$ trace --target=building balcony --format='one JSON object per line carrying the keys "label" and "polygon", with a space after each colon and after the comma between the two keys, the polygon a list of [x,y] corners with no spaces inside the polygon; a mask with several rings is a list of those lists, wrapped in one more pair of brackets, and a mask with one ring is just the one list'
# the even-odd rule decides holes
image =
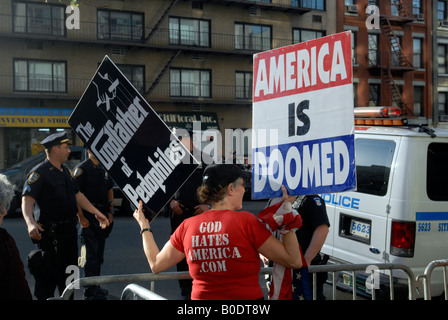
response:
{"label": "building balcony", "polygon": [[[150,93],[142,92],[142,94],[149,103],[156,102],[173,103],[212,104],[220,104],[245,105],[252,104],[251,94],[251,90],[233,85],[223,85],[215,84],[210,86],[198,85],[183,85],[188,87],[181,95],[177,89],[180,85],[173,85],[168,82],[159,82]],[[12,76],[0,75],[0,98],[9,99],[24,99],[57,100],[78,101],[81,97],[88,85],[91,79],[69,78],[65,80],[58,80],[62,85],[56,89],[45,80],[34,80],[30,88],[35,88],[31,90],[15,90],[14,85],[14,79]]]}
{"label": "building balcony", "polygon": [[308,12],[313,9],[303,5],[301,0],[202,0],[202,2],[207,3],[214,3],[218,4],[231,5],[243,7],[256,7],[262,9],[268,10],[285,11],[292,11],[299,14],[303,14]]}
{"label": "building balcony", "polygon": [[80,21],[80,29],[66,29],[64,20],[51,23],[40,22],[39,25],[29,26],[15,26],[11,15],[0,15],[0,38],[19,40],[56,41],[71,43],[82,43],[100,46],[113,46],[160,49],[165,50],[181,50],[195,52],[213,53],[250,56],[255,53],[292,44],[292,39],[283,39],[259,36],[239,36],[234,34],[208,33],[183,31],[179,34],[166,28],[158,28],[154,32],[152,27],[133,27],[121,25],[106,31],[102,30],[95,21]]}
{"label": "building balcony", "polygon": [[388,51],[384,51],[377,54],[371,53],[366,56],[368,61],[368,69],[372,71],[389,70],[392,72],[400,73],[401,72],[414,71],[415,69],[413,65],[414,54],[410,55],[405,55],[401,53],[398,54],[393,52]]}

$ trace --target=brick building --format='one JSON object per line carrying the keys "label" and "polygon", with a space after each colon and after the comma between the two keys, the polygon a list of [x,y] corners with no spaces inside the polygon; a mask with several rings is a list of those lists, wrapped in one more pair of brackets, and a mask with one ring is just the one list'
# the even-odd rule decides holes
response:
{"label": "brick building", "polygon": [[306,1],[288,0],[233,1],[229,0],[94,0],[79,4],[79,20],[75,20],[75,12],[67,6],[69,1],[50,0],[46,1],[0,0],[0,68],[2,72],[0,76],[0,168],[7,167],[37,152],[42,138],[56,130],[67,130],[74,141],[79,142],[65,122],[81,96],[99,64],[106,54],[110,57],[159,114],[173,126],[186,126],[191,119],[202,119],[205,126],[219,128],[223,134],[226,128],[251,128],[252,88],[252,57],[254,53],[300,42],[336,32],[336,2],[321,0]]}
{"label": "brick building", "polygon": [[434,67],[432,53],[432,1],[393,0],[389,1],[355,0],[338,1],[337,14],[338,31],[353,30],[353,46],[355,106],[399,106],[407,117],[414,123],[431,124],[433,120],[433,92],[432,71]]}

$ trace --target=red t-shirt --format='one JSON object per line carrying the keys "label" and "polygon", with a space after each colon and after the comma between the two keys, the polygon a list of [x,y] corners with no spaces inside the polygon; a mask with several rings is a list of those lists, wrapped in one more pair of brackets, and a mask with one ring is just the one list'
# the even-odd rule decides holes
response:
{"label": "red t-shirt", "polygon": [[263,293],[259,283],[260,259],[257,250],[271,235],[263,223],[250,213],[242,211],[238,212],[229,210],[210,210],[199,215],[185,220],[176,230],[169,240],[177,250],[185,253],[190,273],[194,280],[191,299],[222,300],[227,299],[238,300],[252,300],[262,298]]}

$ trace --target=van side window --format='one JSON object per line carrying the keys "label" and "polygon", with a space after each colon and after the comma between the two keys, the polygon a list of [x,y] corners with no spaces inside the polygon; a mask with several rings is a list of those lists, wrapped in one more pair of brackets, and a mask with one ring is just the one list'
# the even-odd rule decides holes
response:
{"label": "van side window", "polygon": [[427,160],[427,194],[430,199],[434,201],[448,201],[448,190],[447,186],[448,172],[448,143],[432,143],[428,145]]}
{"label": "van side window", "polygon": [[381,196],[386,195],[391,165],[395,148],[395,141],[382,140],[366,139],[358,138],[355,142],[356,163],[357,185],[357,191],[363,193]]}

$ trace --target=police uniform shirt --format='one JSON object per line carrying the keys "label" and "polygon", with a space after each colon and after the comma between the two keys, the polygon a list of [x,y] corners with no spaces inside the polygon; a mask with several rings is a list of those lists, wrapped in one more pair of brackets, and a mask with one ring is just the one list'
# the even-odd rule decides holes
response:
{"label": "police uniform shirt", "polygon": [[80,190],[92,204],[98,208],[102,213],[109,213],[108,191],[113,188],[114,183],[103,167],[100,165],[95,165],[89,158],[76,166],[73,173],[74,178],[78,184]]}
{"label": "police uniform shirt", "polygon": [[[193,208],[200,204],[197,194],[197,190],[199,186],[201,186],[203,178],[203,172],[207,166],[204,160],[208,161],[207,155],[199,151],[195,150],[193,154],[200,152],[201,156],[201,163],[199,166],[182,186],[175,195],[175,199],[180,202],[184,206],[189,208]],[[180,164],[183,166],[189,166],[189,164]]]}
{"label": "police uniform shirt", "polygon": [[329,220],[326,212],[326,208],[325,203],[323,199],[317,195],[309,195],[305,196],[297,210],[302,218],[302,227],[296,231],[297,237],[303,252],[305,253],[311,241],[314,232],[317,227],[324,224],[330,226]]}
{"label": "police uniform shirt", "polygon": [[25,182],[22,194],[23,196],[28,195],[35,199],[40,209],[40,213],[39,217],[35,217],[36,220],[43,223],[50,222],[59,222],[69,220],[76,218],[77,210],[77,204],[75,196],[79,190],[76,183],[72,178],[70,173],[66,166],[62,164],[62,171],[55,167],[47,159],[32,169]]}

